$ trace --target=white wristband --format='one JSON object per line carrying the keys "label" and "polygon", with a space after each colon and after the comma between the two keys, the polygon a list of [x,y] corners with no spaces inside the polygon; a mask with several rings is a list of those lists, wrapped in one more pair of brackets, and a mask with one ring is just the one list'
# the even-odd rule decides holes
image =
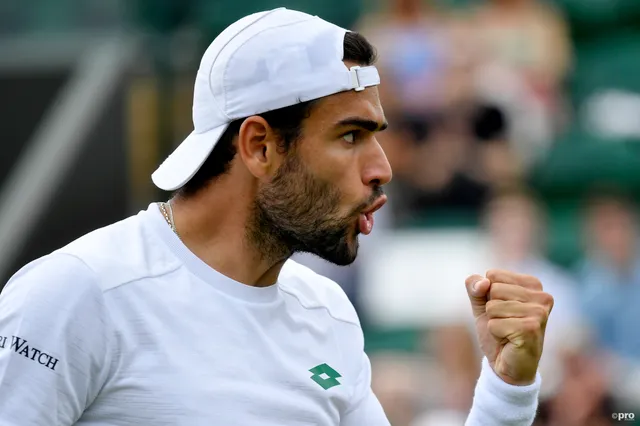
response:
{"label": "white wristband", "polygon": [[541,383],[541,378],[538,372],[534,384],[524,386],[517,386],[506,383],[493,371],[487,359],[483,357],[481,374],[476,386],[472,409],[465,425],[470,426],[530,426],[534,421],[538,404],[538,399]]}

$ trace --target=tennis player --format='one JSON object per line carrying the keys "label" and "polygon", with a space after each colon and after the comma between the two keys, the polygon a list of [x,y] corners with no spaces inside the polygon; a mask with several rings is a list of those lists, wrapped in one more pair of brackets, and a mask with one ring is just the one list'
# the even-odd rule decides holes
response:
{"label": "tennis player", "polygon": [[[174,194],[169,202],[152,204],[143,212],[87,235],[27,265],[11,278],[0,298],[0,426],[123,426],[127,425],[242,426],[383,426],[390,425],[370,386],[372,369],[363,349],[363,335],[356,312],[339,285],[288,259],[294,252],[310,252],[341,266],[355,261],[359,235],[372,232],[374,212],[386,202],[382,187],[391,179],[391,169],[375,134],[387,126],[378,95],[379,76],[374,65],[374,49],[363,37],[307,14],[281,8],[244,17],[222,32],[205,52],[196,78],[193,111],[195,129],[152,175],[155,185]],[[466,282],[485,358],[467,425],[531,425],[535,414],[540,383],[537,367],[542,349],[544,328],[553,301],[535,278],[494,270],[485,276],[471,276]]]}

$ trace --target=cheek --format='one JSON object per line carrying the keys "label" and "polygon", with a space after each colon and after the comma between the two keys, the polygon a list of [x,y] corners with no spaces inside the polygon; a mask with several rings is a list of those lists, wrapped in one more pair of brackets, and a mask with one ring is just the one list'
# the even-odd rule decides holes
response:
{"label": "cheek", "polygon": [[356,155],[356,149],[347,150],[339,160],[335,162],[335,167],[331,168],[329,172],[332,180],[341,190],[345,197],[345,201],[350,202],[356,201],[361,203],[364,192],[363,180],[360,171],[358,159]]}
{"label": "cheek", "polygon": [[362,178],[359,171],[357,153],[357,149],[353,148],[348,148],[335,141],[323,150],[309,150],[304,157],[308,170],[318,179],[331,185],[340,195],[340,208],[341,212],[346,213],[351,211],[358,205],[362,203],[365,196],[363,189]]}
{"label": "cheek", "polygon": [[361,180],[353,168],[349,169],[347,166],[343,171],[335,176],[333,180],[335,186],[338,190],[340,194],[341,210],[346,214],[350,213],[364,201],[363,187],[362,186]]}

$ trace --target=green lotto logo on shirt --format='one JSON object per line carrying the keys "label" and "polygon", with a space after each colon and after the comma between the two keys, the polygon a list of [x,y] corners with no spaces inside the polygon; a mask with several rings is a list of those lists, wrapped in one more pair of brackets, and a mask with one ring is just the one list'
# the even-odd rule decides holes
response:
{"label": "green lotto logo on shirt", "polygon": [[336,379],[342,377],[338,372],[331,367],[325,363],[323,363],[309,370],[313,374],[310,378],[314,381],[324,389],[327,390],[333,387],[342,384]]}

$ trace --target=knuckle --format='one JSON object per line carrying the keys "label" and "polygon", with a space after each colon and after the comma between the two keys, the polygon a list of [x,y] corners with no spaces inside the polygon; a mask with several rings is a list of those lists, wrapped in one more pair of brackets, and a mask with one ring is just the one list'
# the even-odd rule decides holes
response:
{"label": "knuckle", "polygon": [[499,306],[499,302],[495,300],[489,300],[486,304],[485,306],[487,314],[491,317],[495,315],[497,310]]}
{"label": "knuckle", "polygon": [[504,284],[502,283],[493,283],[490,288],[489,293],[490,298],[493,299],[504,297],[503,296],[505,292],[504,289]]}
{"label": "knuckle", "polygon": [[531,290],[536,291],[541,291],[543,290],[543,286],[540,280],[536,276],[530,275],[522,275],[521,278],[523,283],[525,283],[529,286]]}
{"label": "knuckle", "polygon": [[543,293],[543,303],[549,308],[549,312],[553,307],[555,302],[554,298],[551,294],[547,293]]}
{"label": "knuckle", "polygon": [[546,307],[541,305],[535,305],[535,317],[541,320],[546,321],[546,319],[548,315],[548,311]]}
{"label": "knuckle", "polygon": [[543,290],[543,286],[541,281],[538,278],[531,276],[531,286],[537,290],[541,291]]}
{"label": "knuckle", "polygon": [[527,302],[534,300],[536,300],[536,298],[539,292],[535,290],[528,288],[523,288],[522,291],[523,291],[523,295]]}
{"label": "knuckle", "polygon": [[529,317],[527,318],[526,318],[522,325],[523,331],[527,334],[531,335],[536,334],[541,330],[541,325],[540,321],[536,318]]}
{"label": "knuckle", "polygon": [[496,269],[491,269],[487,271],[485,275],[489,280],[493,282],[496,278],[499,273],[500,272]]}

